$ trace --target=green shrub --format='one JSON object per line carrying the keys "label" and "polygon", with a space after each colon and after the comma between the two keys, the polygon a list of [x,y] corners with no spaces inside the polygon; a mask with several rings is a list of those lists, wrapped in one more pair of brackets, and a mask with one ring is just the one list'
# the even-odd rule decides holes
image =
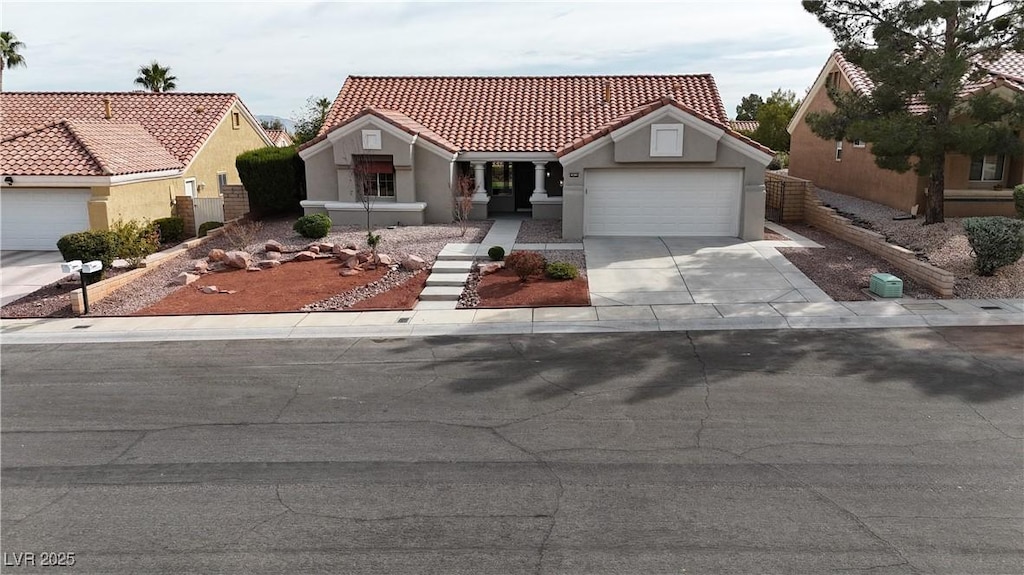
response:
{"label": "green shrub", "polygon": [[330,218],[326,214],[318,213],[299,218],[293,225],[294,231],[307,238],[318,239],[327,236],[333,224]]}
{"label": "green shrub", "polygon": [[545,269],[545,273],[549,278],[559,280],[569,280],[576,279],[579,274],[578,269],[574,264],[563,262],[552,262],[547,265]]}
{"label": "green shrub", "polygon": [[176,243],[184,240],[185,224],[183,219],[179,217],[168,217],[158,219],[153,222],[159,233],[160,241],[167,243]]}
{"label": "green shrub", "polygon": [[970,244],[975,253],[976,261],[976,268],[979,275],[986,276],[992,275],[996,269],[1014,263],[1024,255],[1024,221],[1003,217],[979,217],[965,218],[962,222]]}
{"label": "green shrub", "polygon": [[142,222],[134,220],[126,221],[116,221],[109,230],[113,237],[114,247],[116,257],[126,260],[131,268],[137,268],[144,262],[145,258],[159,249],[159,237],[156,225],[148,221]]}
{"label": "green shrub", "polygon": [[494,246],[489,249],[487,253],[489,258],[493,261],[499,261],[505,258],[505,251],[503,247],[499,246]]}
{"label": "green shrub", "polygon": [[295,147],[267,147],[246,152],[237,157],[235,164],[242,182],[248,194],[250,211],[254,217],[264,217],[272,215],[288,215],[301,211],[300,202],[306,198],[304,164]]}
{"label": "green shrub", "polygon": [[533,251],[514,251],[505,257],[505,268],[510,270],[518,276],[524,283],[529,277],[543,273],[545,266],[545,259],[540,253]]}
{"label": "green shrub", "polygon": [[224,222],[212,221],[208,221],[201,224],[198,230],[197,235],[199,237],[205,237],[210,230],[219,228],[224,226]]}
{"label": "green shrub", "polygon": [[79,232],[65,235],[58,240],[57,247],[65,261],[80,260],[84,263],[98,259],[103,265],[102,271],[83,275],[87,283],[93,283],[100,280],[105,270],[109,269],[116,256],[116,248],[115,239],[112,233],[106,230]]}
{"label": "green shrub", "polygon": [[1017,218],[1024,219],[1024,184],[1014,186],[1013,193],[1014,204]]}

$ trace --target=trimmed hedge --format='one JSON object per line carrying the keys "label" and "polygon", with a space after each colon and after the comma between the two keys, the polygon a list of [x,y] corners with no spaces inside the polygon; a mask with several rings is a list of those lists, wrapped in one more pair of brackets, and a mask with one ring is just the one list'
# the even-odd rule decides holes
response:
{"label": "trimmed hedge", "polygon": [[539,252],[533,251],[514,251],[505,257],[505,268],[510,270],[518,276],[522,282],[526,282],[530,277],[544,272],[546,263],[545,259]]}
{"label": "trimmed hedge", "polygon": [[962,223],[971,246],[976,255],[976,269],[980,276],[991,276],[996,269],[1014,263],[1024,255],[1024,221],[998,216],[993,217],[977,217],[965,218]]}
{"label": "trimmed hedge", "polygon": [[235,164],[241,180],[248,194],[250,211],[254,217],[263,217],[275,215],[289,215],[301,210],[300,202],[306,198],[304,162],[298,155],[296,147],[292,146],[283,148],[269,147],[249,151],[237,156]]}
{"label": "trimmed hedge", "polygon": [[167,243],[175,243],[184,240],[185,224],[183,219],[179,217],[168,217],[158,219],[153,222],[159,233],[160,241]]}
{"label": "trimmed hedge", "polygon": [[1014,186],[1013,193],[1013,197],[1016,214],[1018,219],[1024,219],[1024,184]]}
{"label": "trimmed hedge", "polygon": [[333,224],[330,218],[326,214],[319,213],[301,217],[293,224],[293,230],[304,237],[314,239],[319,239],[327,236]]}
{"label": "trimmed hedge", "polygon": [[79,232],[65,235],[58,240],[57,247],[65,261],[80,260],[84,263],[98,259],[103,265],[103,270],[83,275],[87,284],[94,283],[102,279],[103,273],[111,267],[113,261],[116,257],[117,240],[114,234],[107,230],[98,230]]}
{"label": "trimmed hedge", "polygon": [[573,264],[565,262],[552,262],[547,265],[545,269],[546,276],[552,279],[561,280],[569,280],[576,279],[579,274],[578,268]]}
{"label": "trimmed hedge", "polygon": [[201,224],[197,232],[197,237],[205,237],[210,230],[219,228],[224,226],[224,222],[212,221],[208,221]]}
{"label": "trimmed hedge", "polygon": [[505,256],[505,251],[503,247],[498,245],[490,247],[487,253],[489,258],[493,261],[501,261]]}

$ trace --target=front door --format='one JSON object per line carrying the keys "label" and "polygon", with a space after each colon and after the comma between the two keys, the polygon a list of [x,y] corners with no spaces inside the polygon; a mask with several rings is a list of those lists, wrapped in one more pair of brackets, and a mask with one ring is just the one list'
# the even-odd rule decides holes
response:
{"label": "front door", "polygon": [[532,211],[532,205],[530,202],[530,198],[534,189],[535,169],[532,162],[515,162],[513,165],[513,171],[515,203],[516,211]]}

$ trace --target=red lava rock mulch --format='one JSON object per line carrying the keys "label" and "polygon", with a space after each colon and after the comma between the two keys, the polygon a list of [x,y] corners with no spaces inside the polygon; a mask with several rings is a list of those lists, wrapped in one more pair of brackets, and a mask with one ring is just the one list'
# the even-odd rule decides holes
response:
{"label": "red lava rock mulch", "polygon": [[[301,262],[288,262],[278,267],[258,272],[238,271],[212,273],[203,276],[197,281],[181,288],[162,300],[132,315],[167,315],[297,311],[304,306],[376,281],[385,275],[389,269],[384,267],[349,277],[340,277],[337,259],[330,258]],[[205,294],[200,291],[200,287],[214,285],[221,290],[237,291],[232,294]]]}
{"label": "red lava rock mulch", "polygon": [[347,309],[365,311],[388,310],[411,310],[418,301],[418,297],[424,288],[429,274],[425,272],[421,272],[412,277],[402,284],[385,292],[357,302]]}
{"label": "red lava rock mulch", "polygon": [[508,307],[580,306],[590,306],[588,283],[585,277],[572,280],[555,280],[540,276],[536,276],[523,283],[512,271],[502,270],[482,277],[476,289],[480,299],[479,308]]}

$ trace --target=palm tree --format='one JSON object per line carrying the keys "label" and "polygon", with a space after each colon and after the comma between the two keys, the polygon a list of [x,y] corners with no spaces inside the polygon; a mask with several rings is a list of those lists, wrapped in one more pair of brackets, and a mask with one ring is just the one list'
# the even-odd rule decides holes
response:
{"label": "palm tree", "polygon": [[0,91],[2,91],[3,70],[6,68],[25,67],[26,63],[25,58],[17,52],[25,47],[24,43],[20,42],[12,32],[6,31],[0,32]]}
{"label": "palm tree", "polygon": [[166,92],[176,90],[176,77],[169,74],[171,68],[160,66],[155,60],[148,66],[141,66],[138,71],[139,76],[135,79],[134,83],[152,92]]}

